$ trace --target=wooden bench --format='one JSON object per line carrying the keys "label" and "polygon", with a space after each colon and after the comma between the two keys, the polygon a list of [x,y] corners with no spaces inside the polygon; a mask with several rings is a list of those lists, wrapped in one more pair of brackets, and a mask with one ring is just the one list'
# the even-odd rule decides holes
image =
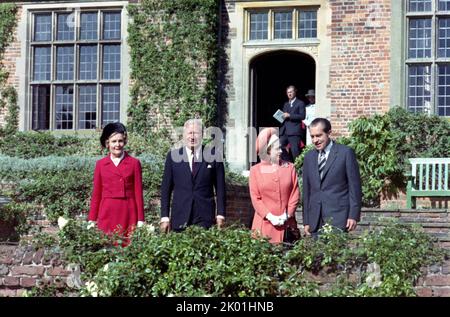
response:
{"label": "wooden bench", "polygon": [[408,178],[407,189],[407,208],[415,207],[416,197],[443,197],[447,196],[450,197],[449,175],[450,171],[450,158],[411,158],[409,160],[411,164],[411,173]]}

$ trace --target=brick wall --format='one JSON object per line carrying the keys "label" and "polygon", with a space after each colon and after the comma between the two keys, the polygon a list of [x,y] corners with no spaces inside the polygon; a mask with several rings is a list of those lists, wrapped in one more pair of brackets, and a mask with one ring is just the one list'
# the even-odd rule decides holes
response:
{"label": "brick wall", "polygon": [[348,134],[347,124],[359,117],[388,111],[389,107],[390,47],[390,22],[391,0],[382,0],[378,1],[370,0],[329,0],[332,11],[332,23],[328,30],[331,34],[332,40],[332,57],[330,69],[330,80],[329,95],[331,102],[331,119],[336,136]]}
{"label": "brick wall", "polygon": [[74,272],[66,270],[64,262],[61,259],[61,255],[58,251],[47,249],[35,249],[31,246],[20,246],[16,245],[0,244],[0,297],[6,296],[13,297],[22,295],[24,290],[33,288],[35,286],[42,286],[51,284],[57,287],[61,288],[65,287],[68,276]]}

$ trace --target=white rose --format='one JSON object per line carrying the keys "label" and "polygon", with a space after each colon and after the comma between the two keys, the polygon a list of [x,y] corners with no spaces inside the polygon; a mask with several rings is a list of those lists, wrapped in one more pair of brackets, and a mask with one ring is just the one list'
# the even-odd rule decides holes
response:
{"label": "white rose", "polygon": [[61,230],[68,224],[69,220],[61,216],[60,216],[57,221],[59,229]]}
{"label": "white rose", "polygon": [[88,281],[86,284],[86,286],[87,290],[92,297],[98,297],[98,287],[96,283],[91,281]]}

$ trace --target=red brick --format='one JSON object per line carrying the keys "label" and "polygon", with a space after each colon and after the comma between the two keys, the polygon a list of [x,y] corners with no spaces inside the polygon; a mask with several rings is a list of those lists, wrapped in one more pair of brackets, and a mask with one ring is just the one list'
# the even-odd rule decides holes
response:
{"label": "red brick", "polygon": [[71,272],[66,270],[62,267],[51,267],[47,269],[46,274],[50,276],[68,276]]}
{"label": "red brick", "polygon": [[16,266],[11,269],[13,275],[28,275],[32,276],[37,275],[43,275],[45,268],[42,266]]}
{"label": "red brick", "polygon": [[36,286],[36,279],[34,278],[24,277],[20,279],[20,286],[27,288],[30,288]]}
{"label": "red brick", "polygon": [[422,297],[431,297],[433,296],[433,292],[431,288],[427,287],[418,287],[417,289],[416,287],[416,292],[417,296]]}
{"label": "red brick", "polygon": [[8,276],[3,279],[3,284],[6,286],[19,286],[20,282],[18,277],[17,277]]}
{"label": "red brick", "polygon": [[425,285],[428,286],[450,286],[450,276],[446,275],[430,275],[425,278]]}
{"label": "red brick", "polygon": [[33,261],[34,264],[40,264],[42,260],[44,253],[44,249],[40,248],[42,249],[40,249],[34,254]]}
{"label": "red brick", "polygon": [[0,289],[0,297],[16,297],[17,294],[16,290],[6,289]]}
{"label": "red brick", "polygon": [[450,288],[448,287],[435,287],[437,288],[433,288],[433,295],[437,297],[450,297]]}

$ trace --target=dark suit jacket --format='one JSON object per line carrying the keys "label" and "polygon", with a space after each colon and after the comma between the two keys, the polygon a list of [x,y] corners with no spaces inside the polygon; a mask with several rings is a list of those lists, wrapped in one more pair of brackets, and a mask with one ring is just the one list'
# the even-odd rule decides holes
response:
{"label": "dark suit jacket", "polygon": [[[172,230],[180,230],[191,224],[196,224],[206,228],[210,227],[215,223],[216,211],[216,203],[214,197],[214,189],[215,189],[217,204],[217,215],[225,216],[225,199],[226,195],[225,186],[224,164],[222,162],[210,161],[202,156],[201,162],[196,162],[195,175],[192,175],[189,164],[187,155],[184,147],[171,151],[167,154],[161,190],[161,217],[170,217]],[[215,153],[208,148],[201,153]],[[182,162],[177,162],[172,158],[182,158]],[[172,192],[173,193],[172,208],[170,208]]]}
{"label": "dark suit jacket", "polygon": [[334,142],[329,154],[324,170],[324,176],[321,183],[318,168],[318,152],[314,149],[308,152],[305,156],[303,168],[303,221],[305,225],[310,225],[310,231],[315,232],[318,228],[320,218],[323,218],[325,222],[329,221],[334,226],[344,230],[346,226],[346,222],[348,218],[360,221],[360,215],[362,194],[359,167],[353,150],[345,145],[338,144]]}
{"label": "dark suit jacket", "polygon": [[290,118],[286,119],[281,126],[280,131],[280,135],[291,136],[295,135],[296,136],[305,136],[306,130],[302,129],[301,126],[302,120],[305,119],[306,112],[305,110],[305,106],[304,102],[296,98],[291,108],[289,101],[284,104],[283,108],[283,112],[287,112],[290,114]]}

